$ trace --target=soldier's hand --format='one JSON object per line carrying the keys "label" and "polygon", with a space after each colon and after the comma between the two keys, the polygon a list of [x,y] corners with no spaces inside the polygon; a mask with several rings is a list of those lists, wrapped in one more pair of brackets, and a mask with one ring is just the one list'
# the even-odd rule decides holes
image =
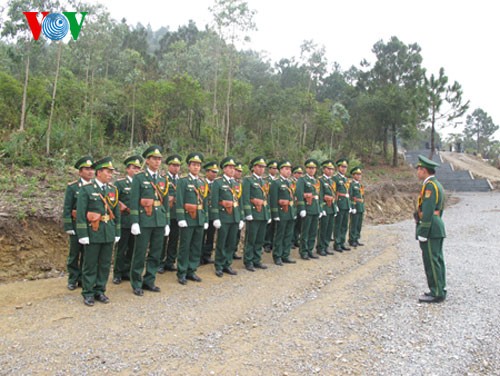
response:
{"label": "soldier's hand", "polygon": [[272,219],[277,222],[281,220],[280,219],[279,217],[276,217]]}
{"label": "soldier's hand", "polygon": [[219,229],[221,226],[221,221],[218,219],[217,219],[213,221],[213,226],[217,229]]}
{"label": "soldier's hand", "polygon": [[268,224],[270,224],[272,221],[272,219],[269,219],[267,223]]}
{"label": "soldier's hand", "polygon": [[131,234],[134,235],[139,235],[141,233],[139,224],[137,223],[133,223],[131,227]]}
{"label": "soldier's hand", "polygon": [[352,214],[356,214],[357,213],[357,209],[353,208],[355,209],[352,209]]}
{"label": "soldier's hand", "polygon": [[75,231],[73,230],[67,230],[66,233],[70,235],[76,235]]}
{"label": "soldier's hand", "polygon": [[244,221],[241,220],[239,223],[239,230],[242,230],[245,224]]}
{"label": "soldier's hand", "polygon": [[420,236],[418,236],[418,241],[421,242],[427,242],[428,240],[428,238]]}
{"label": "soldier's hand", "polygon": [[208,223],[204,223],[204,230],[207,230],[209,226],[209,224]]}
{"label": "soldier's hand", "polygon": [[169,236],[170,232],[170,226],[168,225],[165,226],[165,231],[164,236]]}
{"label": "soldier's hand", "polygon": [[349,213],[350,215],[353,211],[353,209],[351,208],[349,208]]}
{"label": "soldier's hand", "polygon": [[82,245],[88,245],[90,244],[89,237],[83,237],[85,238],[81,238],[77,241]]}
{"label": "soldier's hand", "polygon": [[304,218],[305,217],[307,213],[306,214],[306,210],[301,210],[299,214],[301,218]]}
{"label": "soldier's hand", "polygon": [[252,215],[248,215],[245,217],[246,221],[252,221],[253,220],[253,216]]}
{"label": "soldier's hand", "polygon": [[119,242],[120,238],[121,237],[115,236],[114,244],[115,242],[115,244]]}
{"label": "soldier's hand", "polygon": [[178,225],[180,228],[184,228],[188,227],[187,221],[185,220],[180,220],[179,222],[178,220]]}

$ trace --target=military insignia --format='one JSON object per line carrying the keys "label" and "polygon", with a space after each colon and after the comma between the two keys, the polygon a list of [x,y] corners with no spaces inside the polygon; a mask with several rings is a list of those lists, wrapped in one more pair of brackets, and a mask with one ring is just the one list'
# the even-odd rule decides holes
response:
{"label": "military insignia", "polygon": [[320,182],[321,181],[317,180],[314,185],[314,187],[316,190],[316,192],[319,192],[320,188]]}
{"label": "military insignia", "polygon": [[116,197],[114,192],[110,192],[109,191],[108,196],[111,201],[113,201],[117,198]]}
{"label": "military insignia", "polygon": [[430,190],[426,190],[425,193],[425,198],[430,198],[432,194],[432,191]]}
{"label": "military insignia", "polygon": [[139,159],[136,159],[135,162],[137,165],[140,165],[140,163]]}
{"label": "military insignia", "polygon": [[91,160],[87,160],[86,163],[88,166],[91,166],[92,164]]}
{"label": "military insignia", "polygon": [[162,181],[161,180],[158,184],[161,189],[164,189],[165,187],[165,183]]}

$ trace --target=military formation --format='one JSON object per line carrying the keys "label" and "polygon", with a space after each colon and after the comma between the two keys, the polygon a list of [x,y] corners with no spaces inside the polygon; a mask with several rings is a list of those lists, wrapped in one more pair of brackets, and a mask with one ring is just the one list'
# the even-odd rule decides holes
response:
{"label": "military formation", "polygon": [[[242,259],[244,268],[250,272],[269,268],[263,263],[262,252],[271,252],[274,264],[278,266],[297,263],[291,256],[292,248],[297,248],[301,260],[315,259],[363,245],[360,241],[364,210],[364,187],[361,181],[361,170],[358,165],[350,170],[350,178],[347,177],[348,160],[344,158],[319,162],[312,158],[306,160],[303,166],[295,166],[288,160],[268,160],[262,156],[255,157],[249,162],[250,175],[243,177],[242,163],[229,156],[219,161],[205,161],[202,153],[191,153],[184,159],[178,154],[169,155],[164,161],[161,146],[151,145],[141,155],[133,155],[123,161],[126,176],[111,183],[115,169],[111,156],[96,161],[90,156],[81,157],[74,165],[79,174],[78,180],[68,184],[65,196],[63,215],[64,229],[69,236],[68,273],[68,289],[73,290],[81,286],[84,305],[93,306],[95,302],[110,303],[105,293],[112,263],[114,285],[129,280],[133,294],[143,297],[144,291],[161,292],[156,283],[157,273],[176,272],[178,284],[185,285],[189,282],[203,282],[196,272],[201,265],[213,264],[215,275],[222,278],[226,274],[234,277],[239,273],[233,266],[233,260]],[[238,255],[238,245],[243,236],[243,255]],[[185,162],[187,170],[181,177],[181,167]]]}

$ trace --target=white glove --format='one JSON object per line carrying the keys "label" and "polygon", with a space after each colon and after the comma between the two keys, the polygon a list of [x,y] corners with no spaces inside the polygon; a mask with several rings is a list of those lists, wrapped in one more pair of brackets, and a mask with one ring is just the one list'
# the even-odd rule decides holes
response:
{"label": "white glove", "polygon": [[179,222],[178,220],[178,225],[180,228],[184,228],[188,227],[187,221],[185,220],[180,220]]}
{"label": "white glove", "polygon": [[299,213],[300,217],[303,218],[305,217],[307,213],[306,212],[305,210],[301,210]]}
{"label": "white glove", "polygon": [[272,219],[269,219],[267,223],[268,224],[270,224],[272,221]]}
{"label": "white glove", "polygon": [[281,220],[280,219],[279,217],[276,217],[272,219],[277,222]]}
{"label": "white glove", "polygon": [[239,230],[242,230],[245,224],[244,221],[241,220],[239,223]]}
{"label": "white glove", "polygon": [[217,219],[213,221],[213,226],[217,229],[219,229],[221,226],[221,221],[218,219]]}
{"label": "white glove", "polygon": [[253,216],[252,215],[248,215],[245,217],[246,221],[252,221],[253,220]]}
{"label": "white glove", "polygon": [[350,215],[353,211],[353,209],[351,208],[349,208],[349,213]]}
{"label": "white glove", "polygon": [[139,235],[141,233],[139,224],[137,223],[133,223],[131,227],[131,234],[134,235]]}
{"label": "white glove", "polygon": [[115,242],[115,244],[119,242],[120,238],[120,237],[115,236],[114,244]]}
{"label": "white glove", "polygon": [[352,214],[356,214],[357,213],[357,209],[353,208],[352,210]]}
{"label": "white glove", "polygon": [[337,217],[338,212],[335,212],[334,217]]}
{"label": "white glove", "polygon": [[75,231],[73,230],[67,230],[66,233],[70,235],[76,235]]}
{"label": "white glove", "polygon": [[322,212],[322,216],[326,217],[327,215],[326,211],[324,209]]}
{"label": "white glove", "polygon": [[88,245],[90,244],[89,237],[83,237],[85,238],[81,238],[77,241],[82,245]]}
{"label": "white glove", "polygon": [[204,223],[204,230],[207,230],[209,226],[209,224],[208,223]]}
{"label": "white glove", "polygon": [[164,236],[169,236],[170,232],[170,226],[168,225],[165,226],[165,231]]}
{"label": "white glove", "polygon": [[427,242],[428,240],[426,237],[418,236],[418,241],[421,242]]}

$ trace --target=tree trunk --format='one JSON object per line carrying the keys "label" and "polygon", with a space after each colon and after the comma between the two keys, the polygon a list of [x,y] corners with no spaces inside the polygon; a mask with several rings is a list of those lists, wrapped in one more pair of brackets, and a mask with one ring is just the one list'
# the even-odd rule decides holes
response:
{"label": "tree trunk", "polygon": [[46,146],[46,155],[49,156],[50,154],[50,142],[52,123],[54,111],[56,95],[58,79],[60,67],[61,56],[62,46],[62,42],[59,42],[58,49],[56,67],[56,71],[53,90],[52,97],[51,106],[48,125],[47,131]]}
{"label": "tree trunk", "polygon": [[22,105],[21,109],[20,130],[21,132],[24,131],[25,125],[26,110],[27,98],[27,93],[29,76],[30,58],[29,53],[28,53],[26,61],[25,76],[25,78],[23,90]]}
{"label": "tree trunk", "polygon": [[230,100],[231,96],[232,74],[232,65],[233,61],[230,55],[229,61],[228,78],[228,85],[226,99],[226,122],[225,137],[224,152],[224,156],[227,156],[228,150],[229,135],[230,127]]}
{"label": "tree trunk", "polygon": [[393,164],[392,162],[393,167],[397,167],[398,165],[398,155],[397,136],[396,127],[394,124],[392,127],[392,134],[393,154]]}
{"label": "tree trunk", "polygon": [[136,92],[136,87],[134,83],[132,90],[133,88],[132,95],[132,109],[131,128],[130,148],[131,150],[133,149],[133,145],[135,126],[135,104],[136,96],[135,98]]}
{"label": "tree trunk", "polygon": [[383,130],[383,153],[385,161],[388,162],[388,126],[385,126]]}
{"label": "tree trunk", "polygon": [[435,115],[436,111],[434,107],[432,110],[431,127],[431,133],[430,148],[429,159],[433,160],[432,159],[434,154],[435,145],[434,147],[435,139]]}

